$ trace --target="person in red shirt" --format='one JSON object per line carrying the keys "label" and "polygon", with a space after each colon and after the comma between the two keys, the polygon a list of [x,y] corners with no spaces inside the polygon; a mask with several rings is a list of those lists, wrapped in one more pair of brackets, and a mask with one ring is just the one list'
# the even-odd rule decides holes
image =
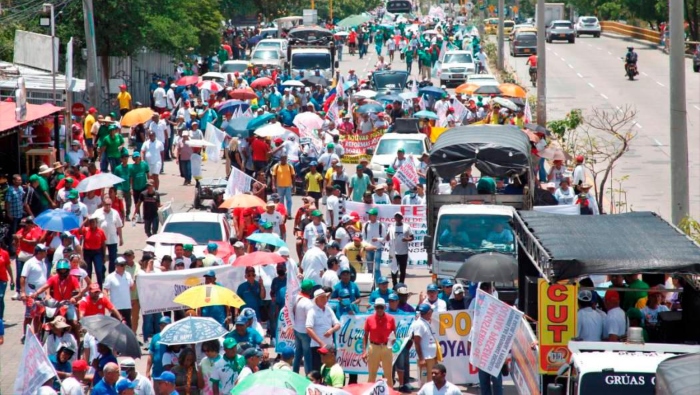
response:
{"label": "person in red shirt", "polygon": [[104,260],[106,244],[106,236],[103,230],[96,225],[98,220],[94,215],[88,221],[88,226],[82,228],[81,233],[83,240],[82,249],[83,247],[83,256],[87,266],[88,277],[92,277],[93,264],[95,269],[98,284],[101,288],[105,277],[105,272]]}
{"label": "person in red shirt", "polygon": [[11,262],[10,256],[8,251],[0,247],[0,321],[2,321],[4,316],[4,311],[5,307],[4,300],[4,296],[7,286],[7,284],[9,281],[13,289],[15,285],[14,275],[12,271]]}
{"label": "person in red shirt", "polygon": [[113,317],[123,322],[123,318],[119,312],[114,306],[109,299],[102,295],[101,289],[98,284],[93,283],[89,287],[89,296],[80,301],[79,306],[79,319],[90,316],[97,315],[105,315],[108,310]]}
{"label": "person in red shirt", "polygon": [[267,166],[268,160],[268,155],[270,151],[270,147],[267,143],[264,138],[260,136],[256,136],[253,140],[251,144],[252,157],[254,166],[255,172],[262,170]]}
{"label": "person in red shirt", "polygon": [[385,313],[386,303],[383,298],[377,298],[374,303],[374,307],[375,313],[367,318],[365,323],[363,345],[369,345],[364,350],[361,357],[367,361],[369,378],[368,382],[375,382],[380,363],[384,371],[383,376],[386,378],[389,388],[393,388],[392,357],[392,346],[389,342],[389,338],[392,332],[396,338],[396,323],[394,317]]}
{"label": "person in red shirt", "polygon": [[21,221],[22,228],[16,232],[14,236],[15,246],[18,255],[15,261],[16,271],[16,284],[19,284],[19,279],[25,262],[34,256],[34,252],[35,246],[43,240],[45,232],[40,228],[34,224],[34,219],[32,216],[28,216]]}

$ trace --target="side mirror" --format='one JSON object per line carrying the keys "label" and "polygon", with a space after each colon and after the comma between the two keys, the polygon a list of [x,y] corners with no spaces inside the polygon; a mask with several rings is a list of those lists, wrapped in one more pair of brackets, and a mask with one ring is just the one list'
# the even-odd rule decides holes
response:
{"label": "side mirror", "polygon": [[563,395],[564,393],[564,388],[562,384],[554,383],[550,383],[552,384],[548,384],[547,389],[546,395]]}
{"label": "side mirror", "polygon": [[424,247],[426,251],[426,252],[430,253],[432,252],[433,236],[431,235],[425,235],[423,239]]}

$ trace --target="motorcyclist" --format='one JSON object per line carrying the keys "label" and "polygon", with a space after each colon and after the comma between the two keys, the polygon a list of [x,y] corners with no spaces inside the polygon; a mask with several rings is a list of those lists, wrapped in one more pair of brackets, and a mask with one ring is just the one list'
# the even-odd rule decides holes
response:
{"label": "motorcyclist", "polygon": [[534,55],[529,56],[525,64],[530,66],[529,70],[529,74],[532,79],[533,73],[536,77],[538,65],[538,58],[536,54],[532,54]]}
{"label": "motorcyclist", "polygon": [[[625,71],[627,71],[628,67],[631,66],[635,66],[636,69],[636,65],[638,58],[636,52],[634,52],[634,48],[632,47],[628,47],[628,52],[626,53],[625,60]],[[635,75],[639,74],[638,73],[635,69]]]}

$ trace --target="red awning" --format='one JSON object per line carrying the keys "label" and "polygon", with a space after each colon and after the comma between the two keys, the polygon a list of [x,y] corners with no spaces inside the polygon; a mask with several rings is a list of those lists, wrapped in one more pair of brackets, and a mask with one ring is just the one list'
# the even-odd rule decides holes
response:
{"label": "red awning", "polygon": [[8,102],[0,102],[0,133],[50,115],[63,110],[63,108],[55,106],[51,104],[38,105],[34,104],[27,104],[27,115],[24,122],[19,122],[15,121],[15,112],[16,104]]}

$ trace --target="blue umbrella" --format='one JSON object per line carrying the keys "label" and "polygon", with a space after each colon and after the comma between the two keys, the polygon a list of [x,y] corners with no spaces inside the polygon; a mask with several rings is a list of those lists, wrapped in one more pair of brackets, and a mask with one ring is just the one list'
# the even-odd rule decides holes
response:
{"label": "blue umbrella", "polygon": [[199,343],[210,340],[218,339],[227,334],[228,332],[225,328],[214,319],[207,317],[187,317],[166,326],[161,332],[160,343],[167,345],[173,345]]}
{"label": "blue umbrella", "polygon": [[276,117],[276,115],[271,113],[266,113],[262,115],[255,118],[251,119],[247,125],[247,129],[250,130],[254,130],[268,123],[272,119]]}
{"label": "blue umbrella", "polygon": [[431,111],[425,110],[421,110],[423,111],[416,112],[414,115],[415,118],[424,118],[437,120],[438,118],[437,114]]}
{"label": "blue umbrella", "polygon": [[230,99],[218,105],[216,109],[219,114],[222,115],[229,113],[233,113],[240,108],[241,113],[245,111],[250,107],[250,104],[246,102],[239,100],[234,99]]}
{"label": "blue umbrella", "polygon": [[277,235],[273,233],[255,233],[248,237],[247,236],[247,240],[256,242],[257,243],[261,243],[278,247],[286,246],[286,243]]}
{"label": "blue umbrella", "polygon": [[37,226],[44,230],[58,232],[68,231],[76,229],[80,227],[80,219],[74,214],[72,212],[61,209],[55,209],[51,210],[47,210],[36,217],[34,221]]}
{"label": "blue umbrella", "polygon": [[443,96],[447,94],[443,89],[436,87],[431,86],[427,86],[419,89],[419,94],[423,95],[427,95],[434,96],[438,99],[443,97]]}
{"label": "blue umbrella", "polygon": [[370,113],[378,113],[384,111],[384,109],[381,105],[373,103],[371,103],[360,106],[357,112],[361,114]]}
{"label": "blue umbrella", "polygon": [[402,97],[396,94],[386,94],[382,95],[376,96],[374,100],[384,102],[388,102],[392,103],[396,101],[401,102],[405,101]]}
{"label": "blue umbrella", "polygon": [[250,136],[250,132],[248,128],[247,129],[248,124],[254,117],[244,116],[234,119],[232,118],[224,129],[224,130],[229,136],[234,137],[246,138]]}

